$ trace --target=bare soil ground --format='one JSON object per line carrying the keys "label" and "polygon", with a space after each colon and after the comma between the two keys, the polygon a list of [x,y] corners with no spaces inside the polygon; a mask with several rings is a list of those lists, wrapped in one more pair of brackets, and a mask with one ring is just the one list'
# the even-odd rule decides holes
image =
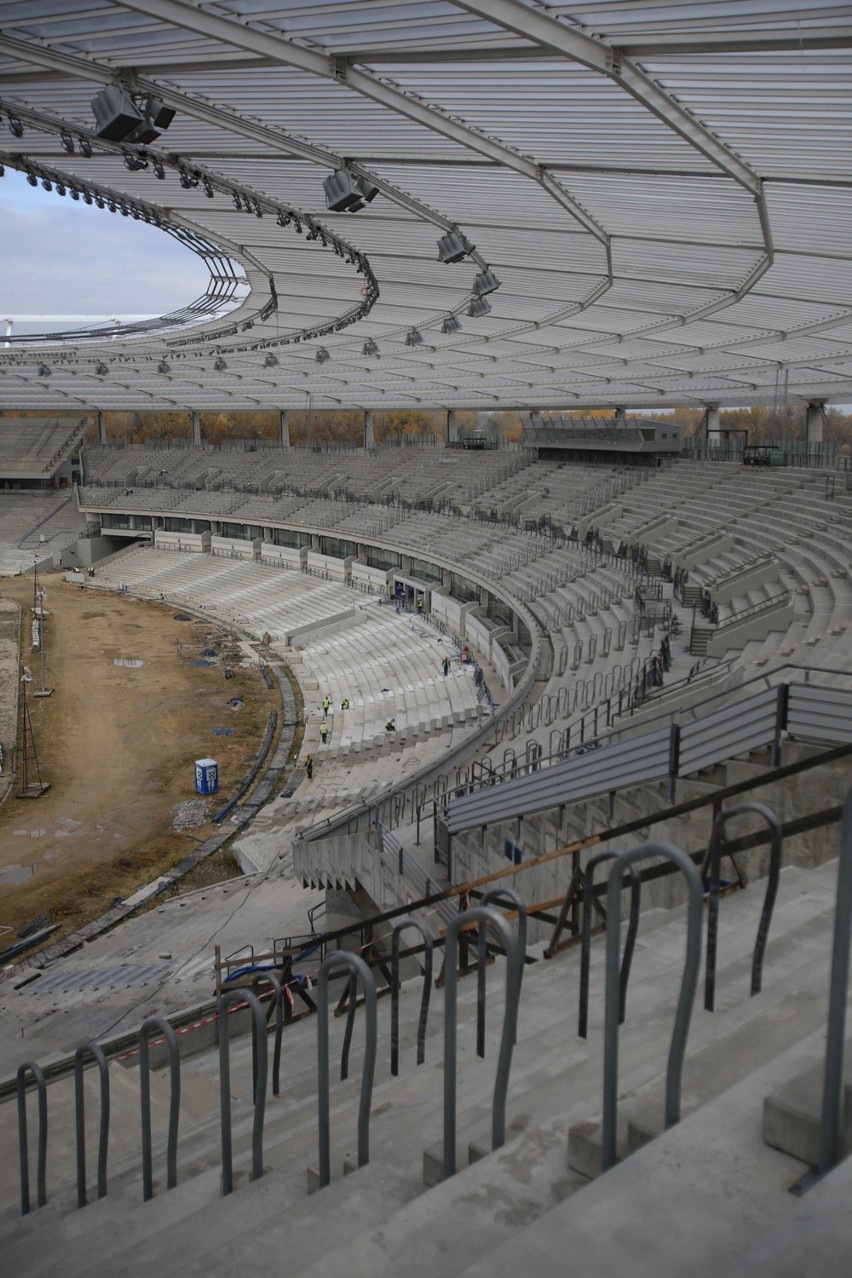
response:
{"label": "bare soil ground", "polygon": [[[45,576],[46,686],[55,689],[49,698],[27,698],[41,777],[51,786],[39,799],[18,799],[14,783],[0,806],[0,924],[13,930],[0,935],[1,949],[27,921],[42,913],[69,932],[170,867],[217,828],[209,821],[183,833],[170,829],[179,805],[196,799],[194,760],[211,756],[219,762],[220,793],[209,802],[210,816],[221,807],[249,768],[261,745],[270,710],[279,708],[279,693],[265,686],[256,664],[241,666],[226,655],[234,646],[212,622],[177,621],[175,609],[66,583],[59,573]],[[33,672],[30,693],[40,687],[39,656],[30,651],[31,578],[3,579],[0,597],[22,604],[21,657]],[[202,648],[217,650],[209,666],[190,664]],[[0,702],[10,702],[15,694],[7,676],[0,685]],[[213,734],[215,728],[233,729],[233,735]],[[225,664],[234,670],[234,678],[224,678]],[[235,697],[244,703],[237,709],[228,705]]]}

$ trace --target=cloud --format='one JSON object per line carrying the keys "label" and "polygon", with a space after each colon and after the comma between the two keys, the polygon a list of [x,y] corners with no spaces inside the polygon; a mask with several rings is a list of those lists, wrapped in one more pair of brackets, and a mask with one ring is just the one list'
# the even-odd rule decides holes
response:
{"label": "cloud", "polygon": [[[4,263],[0,288],[0,319],[26,315],[98,314],[114,317],[143,314],[162,314],[187,304],[205,291],[209,275],[204,262],[170,235],[132,219],[31,187],[21,174],[8,170],[0,183],[0,214],[3,223]],[[16,331],[39,331],[42,324],[16,325]],[[52,321],[44,327],[61,327],[61,321]]]}

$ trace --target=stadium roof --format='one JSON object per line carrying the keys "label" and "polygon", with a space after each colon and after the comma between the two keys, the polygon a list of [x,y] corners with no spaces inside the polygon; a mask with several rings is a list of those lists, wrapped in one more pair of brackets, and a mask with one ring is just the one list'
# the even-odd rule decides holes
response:
{"label": "stadium roof", "polygon": [[[768,403],[782,395],[805,401],[852,400],[852,5],[833,0],[586,1],[488,0],[0,0],[0,161],[79,198],[115,202],[118,212],[160,224],[199,252],[211,267],[209,290],[181,311],[131,332],[0,343],[0,407],[17,409],[460,408]],[[100,138],[91,99],[113,84],[101,117],[120,101],[160,120],[160,136],[149,144]],[[376,195],[357,212],[327,210],[323,182],[337,173],[337,193]]]}

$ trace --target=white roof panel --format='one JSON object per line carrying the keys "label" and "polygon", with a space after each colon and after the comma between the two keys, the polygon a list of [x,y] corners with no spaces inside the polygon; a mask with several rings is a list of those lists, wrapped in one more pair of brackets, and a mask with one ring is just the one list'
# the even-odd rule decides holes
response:
{"label": "white roof panel", "polygon": [[[208,292],[168,318],[130,333],[34,341],[18,328],[0,349],[0,407],[74,411],[126,407],[304,407],[306,398],[360,408],[379,404],[557,406],[575,396],[585,404],[736,403],[753,394],[770,398],[781,375],[791,396],[852,398],[852,144],[852,9],[838,0],[705,0],[589,0],[577,4],[527,0],[0,0],[0,162],[60,188],[176,233],[211,265]],[[118,83],[142,105],[154,94],[176,111],[171,125],[145,147],[98,138],[90,99]],[[328,211],[322,182],[336,171],[378,189],[375,199],[355,214]],[[479,319],[467,314],[478,276],[489,267],[499,281]],[[452,265],[438,261],[437,241],[449,234],[465,238],[468,254]],[[369,361],[360,351],[368,337],[379,343],[382,359]],[[463,322],[455,336],[439,332],[449,313]],[[406,346],[405,334],[416,325],[424,344]],[[332,357],[322,366],[313,358],[322,344]],[[212,369],[223,352],[228,370]]]}

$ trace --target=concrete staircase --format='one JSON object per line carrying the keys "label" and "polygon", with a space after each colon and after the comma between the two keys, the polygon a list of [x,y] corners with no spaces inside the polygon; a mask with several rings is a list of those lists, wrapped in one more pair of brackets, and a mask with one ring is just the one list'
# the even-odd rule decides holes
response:
{"label": "concrete staircase", "polygon": [[[108,1198],[74,1211],[74,1154],[67,1085],[64,1118],[51,1107],[47,1207],[20,1218],[13,1176],[3,1177],[0,1247],[4,1272],[19,1278],[148,1274],[227,1274],[261,1265],[289,1275],[442,1274],[496,1275],[564,1270],[566,1256],[592,1273],[743,1275],[749,1247],[770,1256],[772,1238],[802,1206],[785,1191],[807,1168],[796,1156],[768,1146],[761,1135],[763,1103],[786,1089],[819,1059],[826,995],[836,865],[784,870],[759,995],[748,998],[750,954],[763,897],[762,883],[721,900],[716,1013],[694,1010],[684,1077],[683,1122],[661,1134],[661,1087],[683,952],[682,911],[652,910],[642,917],[620,1045],[620,1076],[625,1160],[592,1183],[574,1167],[578,1133],[589,1135],[600,1108],[604,954],[601,937],[593,942],[589,1040],[577,1038],[578,952],[526,966],[508,1101],[506,1145],[490,1151],[490,1102],[502,1015],[505,961],[489,963],[486,1060],[475,1055],[476,977],[459,985],[458,1174],[442,1183],[443,994],[433,990],[425,1065],[414,1068],[414,1041],[421,981],[406,981],[401,1002],[401,1077],[389,1076],[389,999],[379,999],[379,1048],[368,1167],[342,1175],[354,1162],[363,1017],[358,1015],[348,1081],[335,1081],[344,1020],[332,1021],[332,1185],[309,1196],[305,1170],[316,1162],[316,1021],[299,1023],[284,1034],[281,1099],[267,1099],[263,1178],[250,1184],[251,1056],[248,1039],[231,1042],[235,1193],[221,1198],[216,1058],[210,1054],[185,1061],[177,1189],[164,1190],[164,1077],[156,1073],[155,1198],[143,1204],[139,1166],[129,1133],[136,1129],[133,1061],[113,1066],[117,1147],[110,1163]],[[0,1107],[4,1165],[16,1166],[14,1108]],[[828,1247],[833,1233],[847,1229],[848,1211],[822,1225]],[[89,1099],[86,1125],[95,1132],[98,1105]]]}

